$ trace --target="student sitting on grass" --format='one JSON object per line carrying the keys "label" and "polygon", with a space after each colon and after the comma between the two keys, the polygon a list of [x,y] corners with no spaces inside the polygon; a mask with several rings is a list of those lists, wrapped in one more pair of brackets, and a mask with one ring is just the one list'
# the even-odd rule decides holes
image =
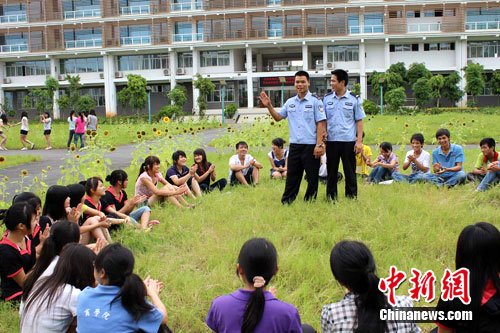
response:
{"label": "student sitting on grass", "polygon": [[268,153],[268,157],[271,165],[270,175],[272,179],[286,179],[287,172],[288,158],[288,150],[284,148],[285,141],[281,138],[276,138],[272,140],[272,150]]}
{"label": "student sitting on grass", "polygon": [[485,191],[491,186],[500,182],[500,161],[497,161],[490,163],[487,168],[488,173],[486,175],[478,186],[476,190],[477,192]]}
{"label": "student sitting on grass", "polygon": [[248,147],[247,142],[241,141],[236,144],[236,148],[237,154],[232,156],[229,161],[229,166],[230,170],[229,175],[230,184],[232,185],[241,184],[246,186],[253,185],[257,185],[259,182],[259,170],[264,166],[260,163],[248,153]]}
{"label": "student sitting on grass", "polygon": [[53,274],[49,276],[43,276],[36,282],[28,295],[24,295],[20,310],[20,333],[43,332],[48,333],[67,332],[75,319],[77,300],[82,290],[87,287],[93,287],[95,283],[93,271],[93,264],[96,257],[95,253],[85,246],[77,243],[72,243],[66,245],[62,251],[60,258],[55,266]]}
{"label": "student sitting on grass", "polygon": [[392,152],[392,145],[388,142],[382,142],[379,147],[380,149],[380,154],[375,161],[369,164],[373,169],[370,174],[368,178],[369,182],[377,184],[383,181],[391,180],[393,172],[399,172],[399,164],[397,156]]}
{"label": "student sitting on grass", "polygon": [[[136,332],[158,332],[161,324],[167,324],[167,310],[158,295],[163,287],[161,282],[148,278],[143,281],[138,275],[134,274],[135,259],[131,251],[119,244],[112,244],[103,248],[96,257],[94,265],[94,274],[98,284],[95,288],[87,287],[80,293],[77,306],[77,332],[82,333]],[[151,303],[146,300],[146,295],[151,299]]]}
{"label": "student sitting on grass", "polygon": [[450,143],[450,131],[444,128],[440,128],[436,133],[436,138],[440,146],[434,149],[432,153],[432,161],[434,174],[427,174],[424,176],[424,180],[432,183],[438,186],[444,186],[452,187],[458,184],[464,183],[466,176],[463,170],[463,164],[465,160],[463,150],[461,146]]}
{"label": "student sitting on grass", "polygon": [[455,269],[468,268],[468,281],[470,296],[470,303],[466,305],[457,297],[449,301],[438,300],[437,311],[472,311],[472,320],[454,320],[450,321],[438,320],[438,333],[484,332],[498,332],[500,325],[500,313],[499,309],[500,299],[500,256],[500,231],[490,223],[481,222],[466,227],[462,230],[457,243],[455,261]]}
{"label": "student sitting on grass", "polygon": [[[388,333],[399,333],[422,332],[415,323],[405,322],[381,321],[380,316],[380,310],[390,307],[386,295],[379,290],[378,285],[380,280],[376,273],[376,267],[374,257],[366,245],[360,242],[343,240],[333,247],[330,257],[330,265],[333,276],[348,291],[341,301],[324,306],[321,315],[322,333],[347,332]],[[413,306],[412,300],[407,296],[396,296],[397,307],[404,307],[408,308]]]}
{"label": "student sitting on grass", "polygon": [[395,181],[399,182],[406,181],[410,183],[414,183],[420,180],[424,180],[424,175],[430,173],[430,155],[427,151],[423,150],[424,140],[424,136],[419,133],[412,135],[410,142],[413,149],[407,152],[403,165],[403,170],[407,170],[411,166],[411,175],[404,175],[398,172],[393,172],[392,176]]}
{"label": "student sitting on grass", "polygon": [[[193,206],[188,204],[182,196],[187,193],[188,189],[186,184],[177,187],[170,184],[164,179],[160,172],[160,161],[158,157],[154,156],[148,156],[142,164],[140,168],[139,173],[135,186],[135,196],[145,196],[146,198],[145,202],[149,207],[158,202],[162,202],[166,199],[178,208],[192,208]],[[157,188],[158,182],[164,185],[161,189]]]}
{"label": "student sitting on grass", "polygon": [[495,140],[492,138],[485,138],[480,141],[481,154],[480,152],[478,156],[473,170],[473,171],[467,174],[467,180],[474,182],[480,183],[484,178],[488,172],[488,165],[498,160],[498,153],[495,149]]}
{"label": "student sitting on grass", "polygon": [[[33,243],[33,247],[34,245],[36,249],[37,258],[40,253],[44,242],[49,235],[49,228],[44,228],[43,231],[40,225],[40,219],[42,211],[41,199],[35,194],[31,192],[22,192],[14,196],[12,200],[12,204],[16,203],[25,202],[29,204],[35,213],[35,222],[32,228],[32,232],[30,236],[29,236]],[[2,210],[0,210],[0,214],[2,214]]]}
{"label": "student sitting on grass", "polygon": [[[369,172],[368,167],[371,163],[372,151],[370,147],[370,146],[363,144],[362,150],[361,152],[356,154],[356,174],[359,175],[364,178],[369,176]],[[364,131],[362,136],[363,140],[365,136],[365,132]]]}
{"label": "student sitting on grass", "polygon": [[244,287],[228,295],[221,296],[213,300],[206,318],[206,325],[215,332],[222,333],[238,332],[247,333],[273,333],[302,332],[300,317],[296,308],[292,305],[278,300],[272,292],[266,290],[271,279],[278,272],[277,257],[277,252],[273,244],[264,238],[254,238],[246,241],[239,253],[236,271],[239,278],[243,281]]}
{"label": "student sitting on grass", "polygon": [[104,211],[110,216],[123,219],[129,218],[134,225],[139,221],[141,222],[140,226],[144,229],[146,229],[150,226],[159,224],[160,222],[156,220],[149,220],[151,213],[150,206],[144,205],[135,210],[135,207],[146,200],[146,196],[135,196],[129,200],[125,191],[128,185],[128,176],[126,172],[122,170],[115,170],[105,178],[110,184],[104,195],[100,200]]}
{"label": "student sitting on grass", "polygon": [[194,176],[196,173],[198,167],[196,164],[189,169],[186,164],[187,158],[185,151],[177,150],[172,155],[173,164],[167,171],[166,175],[166,179],[169,183],[173,185],[180,186],[186,184],[188,188],[188,193],[187,195],[193,199],[197,197],[201,196],[201,190],[197,180]]}
{"label": "student sitting on grass", "polygon": [[[224,189],[227,184],[227,179],[223,178],[216,180],[216,174],[215,165],[209,162],[208,162],[205,151],[201,148],[197,148],[193,153],[194,157],[194,161],[197,166],[196,172],[194,176],[200,185],[200,189],[204,192],[210,192],[217,188],[221,191]],[[215,183],[210,184],[211,180]]]}

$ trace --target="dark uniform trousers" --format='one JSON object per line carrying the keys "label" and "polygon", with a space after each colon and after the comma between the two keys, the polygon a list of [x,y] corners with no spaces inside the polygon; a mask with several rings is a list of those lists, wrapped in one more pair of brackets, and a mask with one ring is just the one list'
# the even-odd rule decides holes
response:
{"label": "dark uniform trousers", "polygon": [[313,154],[314,152],[315,144],[290,144],[289,151],[286,183],[284,192],[281,201],[284,204],[292,203],[296,198],[299,192],[304,170],[305,170],[308,184],[304,200],[309,201],[317,198],[317,194],[320,162],[320,158],[315,158]]}
{"label": "dark uniform trousers", "polygon": [[355,142],[326,141],[327,167],[328,176],[327,181],[327,199],[332,200],[336,200],[338,195],[337,184],[337,176],[340,160],[342,160],[343,167],[345,178],[345,195],[349,198],[357,198],[356,162],[354,149],[355,145]]}

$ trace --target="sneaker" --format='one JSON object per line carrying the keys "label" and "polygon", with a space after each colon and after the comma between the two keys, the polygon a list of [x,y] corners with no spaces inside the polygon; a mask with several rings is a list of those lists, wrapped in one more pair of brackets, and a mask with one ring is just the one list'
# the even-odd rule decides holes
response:
{"label": "sneaker", "polygon": [[391,179],[391,180],[382,181],[377,184],[385,185],[389,185],[393,183],[395,181]]}
{"label": "sneaker", "polygon": [[31,150],[33,150],[35,146],[35,143],[32,143],[31,146]]}
{"label": "sneaker", "polygon": [[2,148],[4,147],[0,147],[0,151],[1,149],[2,151],[6,149]]}
{"label": "sneaker", "polygon": [[45,150],[51,150],[53,148],[51,147],[46,147]]}
{"label": "sneaker", "polygon": [[24,147],[20,149],[23,151],[28,150],[26,149],[28,148]]}

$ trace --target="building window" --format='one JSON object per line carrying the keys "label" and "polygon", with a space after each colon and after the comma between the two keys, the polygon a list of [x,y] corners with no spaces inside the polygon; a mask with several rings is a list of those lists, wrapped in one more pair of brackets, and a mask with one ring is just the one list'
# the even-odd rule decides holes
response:
{"label": "building window", "polygon": [[177,59],[178,61],[177,67],[180,68],[192,68],[193,66],[193,62],[192,53],[178,53]]}
{"label": "building window", "polygon": [[229,58],[229,51],[203,51],[199,54],[201,54],[201,67],[208,67],[225,66],[229,66],[230,63]]}
{"label": "building window", "polygon": [[403,11],[390,11],[389,14],[389,18],[402,18],[403,16]]}
{"label": "building window", "polygon": [[61,74],[69,74],[86,73],[99,72],[103,72],[103,57],[95,57],[93,58],[81,58],[65,59],[61,59],[60,62]]}
{"label": "building window", "polygon": [[410,10],[406,12],[407,19],[408,18],[420,18],[420,12],[419,10],[413,11],[414,10]]}
{"label": "building window", "polygon": [[341,46],[329,46],[327,50],[327,62],[344,62],[359,61],[359,45],[343,45]]}
{"label": "building window", "polygon": [[382,13],[370,13],[364,15],[364,33],[383,33],[384,31],[384,14]]}
{"label": "building window", "polygon": [[83,88],[80,90],[80,94],[83,95],[88,95],[92,97],[96,102],[96,107],[101,107],[105,106],[105,92],[104,87],[96,87],[94,88]]}
{"label": "building window", "polygon": [[155,85],[149,85],[151,88],[151,93],[166,93],[170,91],[170,85],[166,84],[162,85],[158,84],[153,84]]}
{"label": "building window", "polygon": [[168,55],[154,54],[147,55],[121,56],[118,57],[118,69],[121,71],[143,70],[160,69],[164,69],[169,68],[169,60]]}
{"label": "building window", "polygon": [[[222,90],[220,83],[214,83],[215,85],[215,90],[207,96],[207,102],[221,102]],[[227,102],[234,102],[234,92],[235,88],[234,86],[234,82],[228,82],[225,87],[225,91],[224,92],[225,96],[224,100]]]}
{"label": "building window", "polygon": [[451,42],[451,43],[444,42],[442,43],[425,43],[424,46],[424,51],[440,51],[451,50],[455,50],[455,43]]}
{"label": "building window", "polygon": [[22,61],[20,62],[12,62],[6,63],[6,77],[23,76],[46,75],[50,74],[50,61]]}
{"label": "building window", "polygon": [[391,44],[390,47],[390,52],[414,52],[419,50],[418,44]]}
{"label": "building window", "polygon": [[486,41],[482,42],[468,42],[468,58],[491,58],[498,57],[500,49],[500,41]]}

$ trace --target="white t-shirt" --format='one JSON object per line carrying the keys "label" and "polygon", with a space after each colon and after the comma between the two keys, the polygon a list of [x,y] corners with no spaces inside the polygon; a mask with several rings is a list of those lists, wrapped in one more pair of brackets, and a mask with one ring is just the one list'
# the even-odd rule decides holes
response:
{"label": "white t-shirt", "polygon": [[[62,288],[61,293],[57,295],[53,300],[50,308],[47,308],[45,301],[47,297],[41,296],[35,302],[31,304],[28,310],[24,313],[24,302],[21,302],[19,314],[21,318],[20,323],[20,333],[42,332],[51,333],[66,332],[76,314],[77,299],[82,291],[66,283]],[[48,277],[38,279],[34,286],[32,293],[42,285]],[[41,300],[43,303],[39,304]]]}
{"label": "white t-shirt", "polygon": [[[242,166],[248,164],[251,160],[255,159],[249,154],[245,155],[245,159],[243,165],[241,162],[237,154],[232,156],[231,157],[229,161],[229,165],[231,168],[231,165],[237,165]],[[248,172],[249,168],[246,168],[242,170],[241,171],[245,176]],[[229,177],[230,179],[233,173],[233,172],[230,167],[229,173]]]}
{"label": "white t-shirt", "polygon": [[[418,156],[417,161],[425,167],[429,168],[429,170],[425,173],[430,173],[430,155],[427,151],[423,150],[422,150],[419,157]],[[413,162],[409,165],[411,166],[412,174],[417,173],[423,173]],[[415,150],[411,150],[407,152],[404,163],[410,162],[409,161],[408,156],[413,155]]]}
{"label": "white t-shirt", "polygon": [[44,121],[44,130],[51,130],[51,121],[52,121],[50,117],[49,118],[45,118]]}
{"label": "white t-shirt", "polygon": [[22,117],[21,121],[21,125],[20,130],[29,131],[28,118],[26,117]]}

